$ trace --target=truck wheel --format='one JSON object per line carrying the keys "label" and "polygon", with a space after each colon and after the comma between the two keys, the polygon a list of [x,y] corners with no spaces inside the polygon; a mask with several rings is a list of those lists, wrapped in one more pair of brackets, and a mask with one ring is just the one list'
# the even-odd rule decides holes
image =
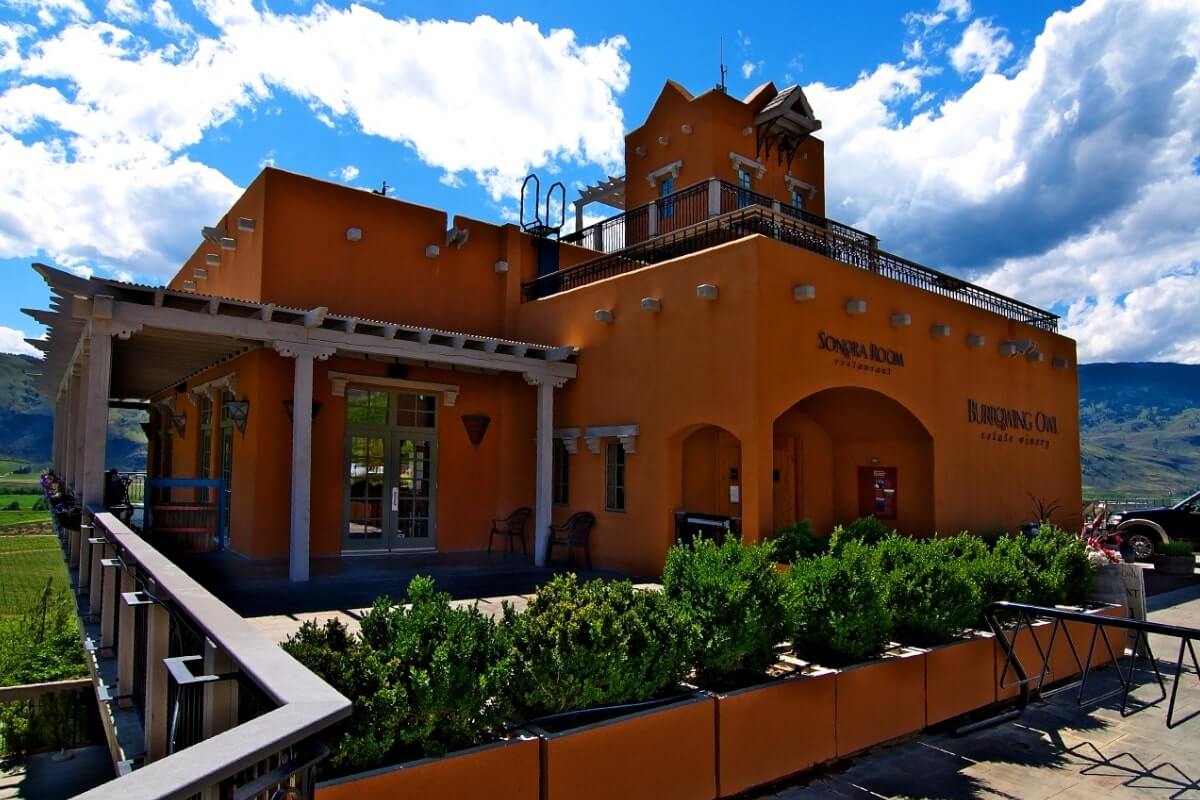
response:
{"label": "truck wheel", "polygon": [[1150,529],[1142,527],[1135,527],[1122,534],[1123,541],[1132,549],[1136,560],[1148,560],[1153,557],[1155,546],[1160,537]]}

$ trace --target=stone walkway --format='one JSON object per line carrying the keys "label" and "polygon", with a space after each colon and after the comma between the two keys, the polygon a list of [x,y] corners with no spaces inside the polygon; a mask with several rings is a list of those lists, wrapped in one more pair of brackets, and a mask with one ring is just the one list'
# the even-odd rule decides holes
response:
{"label": "stone walkway", "polygon": [[[1075,705],[1076,691],[1067,691],[1029,708],[1017,719],[962,736],[949,733],[931,734],[855,759],[841,770],[754,796],[756,800],[805,800],[821,798],[1054,798],[1058,800],[1139,797],[1171,799],[1200,798],[1200,682],[1194,672],[1185,674],[1176,709],[1177,720],[1195,711],[1198,716],[1170,730],[1165,727],[1166,701],[1122,718],[1118,698],[1082,710]],[[1151,597],[1150,620],[1200,629],[1200,586]],[[1151,641],[1161,670],[1168,664],[1172,674],[1178,653],[1177,640]],[[1118,685],[1111,668],[1088,680],[1087,695],[1096,698]],[[1148,703],[1159,695],[1148,671],[1133,697]]]}

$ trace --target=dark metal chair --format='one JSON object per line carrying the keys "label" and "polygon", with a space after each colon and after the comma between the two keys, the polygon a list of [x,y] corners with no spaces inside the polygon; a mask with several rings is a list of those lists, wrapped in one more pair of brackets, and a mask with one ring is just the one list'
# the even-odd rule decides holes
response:
{"label": "dark metal chair", "polygon": [[572,563],[574,547],[583,546],[587,567],[591,568],[589,543],[590,531],[594,526],[596,519],[592,512],[582,511],[572,515],[561,525],[550,525],[550,536],[547,546],[547,561],[552,561],[553,548],[557,545],[567,547],[567,564]]}
{"label": "dark metal chair", "polygon": [[525,528],[533,510],[528,507],[520,507],[511,513],[508,517],[501,519],[493,519],[489,539],[488,552],[492,551],[493,540],[497,534],[508,538],[508,552],[514,552],[513,539],[519,539],[522,545],[522,552],[527,554],[527,546],[525,540]]}

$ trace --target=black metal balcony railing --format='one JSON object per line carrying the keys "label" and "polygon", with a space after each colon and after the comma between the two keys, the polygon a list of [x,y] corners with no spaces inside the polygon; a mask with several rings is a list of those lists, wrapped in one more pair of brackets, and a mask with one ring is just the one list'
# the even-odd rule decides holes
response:
{"label": "black metal balcony railing", "polygon": [[[523,283],[523,300],[532,301],[751,235],[759,234],[889,278],[1054,333],[1059,328],[1057,315],[879,249],[875,238],[864,232],[726,182],[714,180],[703,182],[563,237],[562,241],[602,252],[596,259]],[[720,200],[711,203],[710,190],[715,184]]]}

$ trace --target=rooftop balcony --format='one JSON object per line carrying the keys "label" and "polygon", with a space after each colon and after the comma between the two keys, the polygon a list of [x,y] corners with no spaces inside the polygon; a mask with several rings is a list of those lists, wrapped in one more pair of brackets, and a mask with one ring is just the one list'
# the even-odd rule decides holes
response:
{"label": "rooftop balcony", "polygon": [[598,251],[600,255],[585,262],[523,283],[523,300],[532,301],[758,233],[820,255],[1050,332],[1057,332],[1059,316],[879,249],[877,239],[870,234],[721,180],[713,178],[562,237],[562,242]]}

